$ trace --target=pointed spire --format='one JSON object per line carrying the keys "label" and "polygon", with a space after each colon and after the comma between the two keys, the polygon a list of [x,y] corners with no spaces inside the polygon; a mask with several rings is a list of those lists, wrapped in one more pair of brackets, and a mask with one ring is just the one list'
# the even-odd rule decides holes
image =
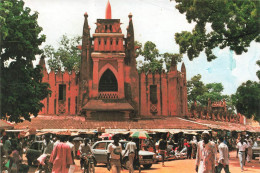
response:
{"label": "pointed spire", "polygon": [[183,61],[181,68],[181,72],[186,72],[186,68],[184,63]]}
{"label": "pointed spire", "polygon": [[106,8],[105,19],[111,19],[112,14],[111,10],[111,6],[109,0],[108,0]]}
{"label": "pointed spire", "polygon": [[39,65],[43,67],[44,69],[45,67],[45,62],[44,58],[46,57],[42,56],[41,57],[39,63]]}
{"label": "pointed spire", "polygon": [[172,57],[170,69],[170,71],[177,71],[177,63],[175,58],[173,57]]}

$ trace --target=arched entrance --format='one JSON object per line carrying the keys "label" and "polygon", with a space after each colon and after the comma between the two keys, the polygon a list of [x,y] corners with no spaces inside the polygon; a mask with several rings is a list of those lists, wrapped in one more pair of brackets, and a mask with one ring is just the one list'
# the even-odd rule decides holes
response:
{"label": "arched entrance", "polygon": [[98,91],[101,92],[106,92],[111,91],[109,92],[114,92],[118,91],[118,83],[116,78],[113,72],[109,69],[107,69],[103,74],[100,79],[99,84],[99,86]]}

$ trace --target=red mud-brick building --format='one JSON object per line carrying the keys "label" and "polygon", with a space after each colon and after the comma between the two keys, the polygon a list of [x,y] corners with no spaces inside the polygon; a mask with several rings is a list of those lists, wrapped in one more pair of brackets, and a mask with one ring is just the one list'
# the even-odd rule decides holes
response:
{"label": "red mud-brick building", "polygon": [[[226,102],[222,101],[211,103],[210,99],[206,111],[192,111],[188,114],[187,103],[186,70],[183,63],[180,71],[177,70],[177,65],[173,62],[169,71],[160,73],[143,72],[138,74],[136,67],[136,60],[134,40],[134,31],[132,15],[129,15],[129,22],[126,35],[122,34],[120,19],[111,19],[111,8],[108,1],[105,19],[97,19],[95,32],[91,37],[88,22],[88,14],[85,12],[85,19],[83,29],[81,62],[80,73],[61,71],[56,72],[52,71],[48,73],[46,68],[44,59],[40,59],[40,63],[43,67],[43,82],[48,82],[51,88],[52,94],[41,102],[45,104],[38,117],[15,125],[13,129],[27,131],[30,129],[36,129],[41,132],[48,131],[54,132],[59,131],[83,132],[85,131],[92,132],[98,129],[104,129],[108,132],[113,132],[137,130],[145,130],[153,132],[168,132],[175,134],[181,131],[189,134],[193,134],[198,131],[209,130],[244,131],[259,132],[260,128],[245,125],[245,117],[239,114],[229,114],[226,109]],[[80,116],[69,116],[71,115],[82,115]]]}
{"label": "red mud-brick building", "polygon": [[44,107],[40,113],[46,115],[62,114],[65,115],[83,115],[87,118],[100,120],[111,119],[117,120],[120,119],[130,119],[143,117],[178,116],[184,116],[188,115],[187,104],[186,71],[184,63],[182,64],[181,71],[177,71],[177,65],[173,63],[169,71],[160,73],[150,73],[152,72],[138,74],[136,66],[136,60],[134,40],[134,30],[132,16],[130,13],[126,36],[122,33],[120,19],[111,19],[111,7],[108,1],[106,11],[106,15],[105,19],[97,19],[95,32],[91,37],[90,32],[90,28],[88,24],[88,13],[84,14],[85,19],[83,29],[81,63],[80,72],[78,76],[75,72],[70,73],[67,71],[54,73],[52,70],[49,74],[46,69],[44,59],[40,59],[40,63],[43,67],[43,82],[48,82],[51,88],[52,94],[43,101]]}

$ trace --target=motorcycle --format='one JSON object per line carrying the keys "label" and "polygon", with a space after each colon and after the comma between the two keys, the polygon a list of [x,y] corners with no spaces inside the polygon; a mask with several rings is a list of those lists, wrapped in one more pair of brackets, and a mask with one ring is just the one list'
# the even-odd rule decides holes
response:
{"label": "motorcycle", "polygon": [[95,169],[94,156],[93,154],[84,154],[86,153],[82,154],[82,157],[84,161],[84,166],[83,164],[84,169],[83,173],[95,173]]}

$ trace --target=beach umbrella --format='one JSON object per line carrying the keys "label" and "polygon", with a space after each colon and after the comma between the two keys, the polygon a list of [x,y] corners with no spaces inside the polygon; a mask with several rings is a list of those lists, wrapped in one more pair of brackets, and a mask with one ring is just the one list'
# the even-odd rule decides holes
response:
{"label": "beach umbrella", "polygon": [[131,134],[132,139],[133,138],[146,139],[150,137],[147,133],[147,132],[142,131],[138,131]]}

